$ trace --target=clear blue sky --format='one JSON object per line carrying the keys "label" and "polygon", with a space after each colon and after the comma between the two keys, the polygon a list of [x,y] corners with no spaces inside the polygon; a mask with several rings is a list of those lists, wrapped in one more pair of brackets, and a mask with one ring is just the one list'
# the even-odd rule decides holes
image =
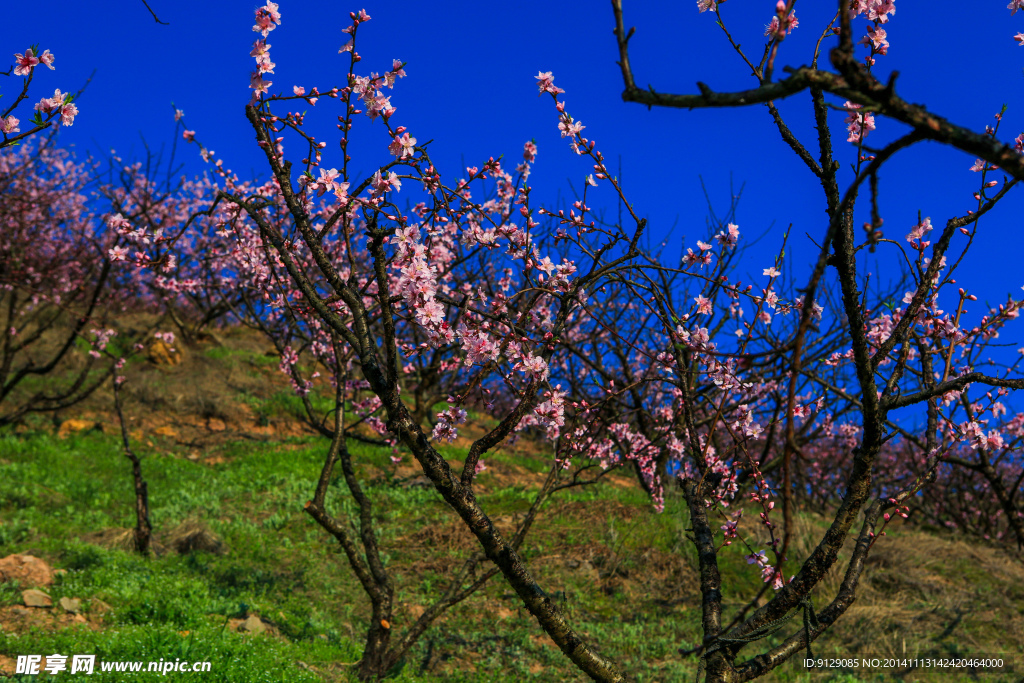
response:
{"label": "clear blue sky", "polygon": [[[798,257],[812,253],[804,232],[817,237],[825,230],[821,187],[781,141],[763,106],[734,110],[652,110],[623,102],[609,2],[434,3],[397,1],[356,3],[282,1],[282,25],[268,36],[275,68],[273,91],[342,85],[348,57],[337,54],[350,11],[365,7],[373,19],[359,30],[364,72],[386,70],[394,57],[406,61],[408,77],[398,82],[391,101],[398,109],[394,119],[421,141],[434,138],[433,152],[448,178],[458,174],[461,159],[473,166],[499,153],[518,161],[524,141],[535,137],[540,151],[531,181],[544,200],[569,193],[567,178],[579,186],[588,169],[559,136],[551,98],[537,98],[534,74],[553,70],[569,109],[612,162],[621,154],[624,184],[639,213],[650,218],[653,235],[664,236],[673,224],[691,247],[704,233],[706,207],[698,177],[702,175],[720,211],[727,206],[730,176],[745,189],[738,222],[745,237],[760,233],[774,223],[777,229],[748,270],[756,274],[769,265],[784,226],[794,223],[791,253]],[[79,88],[95,68],[95,78],[78,102],[81,112],[72,128],[62,130],[61,143],[101,154],[114,147],[125,160],[142,157],[141,134],[156,149],[170,145],[174,128],[171,101],[185,111],[187,126],[243,177],[266,172],[242,109],[249,97],[254,0],[212,0],[201,4],[149,0],[165,25],[156,24],[141,0],[128,0],[84,11],[79,3],[61,0],[41,5],[12,4],[0,29],[0,47],[10,55],[36,42],[56,55],[56,71],[38,70],[33,98]],[[999,138],[1008,142],[1024,129],[1024,51],[1011,38],[1024,28],[1024,12],[1012,17],[1001,0],[971,4],[898,0],[896,15],[888,25],[890,53],[879,60],[878,73],[900,69],[899,94],[961,124],[981,130],[1005,102],[1010,105]],[[627,2],[627,25],[637,26],[631,53],[638,83],[663,91],[694,92],[697,79],[717,90],[753,87],[754,82],[708,13],[699,15],[695,2]],[[980,177],[968,170],[975,159],[931,143],[898,157],[882,174],[886,236],[902,240],[920,211],[938,225],[970,208]],[[1010,292],[1022,296],[1020,192],[1015,192],[986,223],[959,281],[983,298],[998,303]],[[730,31],[758,59],[775,3],[734,0],[721,6]],[[834,11],[834,2],[801,2],[796,6],[801,25],[784,43],[779,65],[808,63],[814,42]],[[381,126],[362,118],[357,129],[356,168],[368,172],[388,158]],[[784,116],[809,147],[815,145],[807,94],[780,103]],[[867,141],[878,146],[906,131],[900,125],[882,119]],[[844,142],[841,112],[833,115],[839,158],[852,163],[855,150]],[[203,169],[194,148],[179,143],[178,153],[190,175]],[[325,134],[338,112],[324,99],[314,111]],[[20,85],[18,78],[0,79],[6,102]],[[1024,340],[1012,327],[1005,340]]]}

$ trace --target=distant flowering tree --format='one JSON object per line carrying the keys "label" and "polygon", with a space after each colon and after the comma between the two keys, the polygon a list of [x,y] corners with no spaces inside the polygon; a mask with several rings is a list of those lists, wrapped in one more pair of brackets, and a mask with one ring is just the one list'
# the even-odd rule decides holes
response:
{"label": "distant flowering tree", "polygon": [[[102,216],[96,213],[102,194],[85,194],[85,187],[97,179],[96,165],[76,162],[66,150],[55,149],[48,138],[0,154],[0,304],[0,427],[17,423],[31,413],[56,412],[83,401],[112,379],[115,411],[120,421],[125,454],[132,464],[136,515],[134,546],[142,553],[149,553],[151,535],[147,484],[142,476],[140,459],[130,447],[119,389],[124,381],[122,370],[129,357],[139,352],[150,329],[130,330],[118,318],[128,305],[139,313],[138,278],[125,276],[112,266],[122,248],[122,236],[105,228]],[[129,186],[122,194],[106,186],[105,191],[124,200],[138,190]]]}
{"label": "distant flowering tree", "polygon": [[[181,341],[189,345],[204,335],[209,328],[228,320],[238,321],[237,310],[243,290],[236,264],[238,247],[229,241],[226,229],[234,218],[223,208],[212,204],[211,197],[216,191],[216,183],[208,177],[171,182],[172,157],[167,166],[167,177],[161,180],[155,171],[153,159],[127,164],[114,154],[111,159],[110,179],[100,190],[112,208],[106,219],[106,232],[118,242],[107,250],[107,257],[115,264],[135,266],[131,268],[119,267],[117,272],[130,281],[137,295],[136,306],[144,306],[168,319],[168,324],[177,328]],[[175,112],[181,129],[183,112]]]}
{"label": "distant flowering tree", "polygon": [[[111,273],[111,255],[123,252],[119,237],[104,229],[85,187],[98,176],[94,164],[75,162],[66,151],[54,148],[52,133],[43,141],[0,155],[0,221],[4,233],[0,246],[0,426],[17,422],[29,413],[58,411],[89,397],[114,371],[114,364],[100,361],[118,331],[107,325],[110,315],[132,297],[132,289]],[[0,114],[0,149],[19,145],[27,138],[46,129],[72,125],[79,111],[71,95],[55,89],[54,96],[38,100],[28,130],[14,112],[26,100],[37,66],[54,69],[55,55],[32,45],[23,52],[14,54],[15,65],[2,75],[23,77],[22,90]]]}
{"label": "distant flowering tree", "polygon": [[65,150],[59,150],[44,142],[38,147],[28,145],[0,154],[0,229],[4,235],[0,243],[0,426],[14,423],[31,413],[56,411],[74,404],[93,393],[114,370],[99,358],[115,332],[106,323],[112,305],[118,305],[118,295],[110,287],[113,277],[105,251],[112,243],[90,209],[84,189],[93,174],[88,164],[74,162]]}

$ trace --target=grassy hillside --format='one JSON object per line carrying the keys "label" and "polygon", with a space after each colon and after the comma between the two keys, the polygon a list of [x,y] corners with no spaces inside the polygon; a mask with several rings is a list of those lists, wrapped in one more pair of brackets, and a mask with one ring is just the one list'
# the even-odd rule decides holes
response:
{"label": "grassy hillside", "polygon": [[[117,547],[118,530],[134,525],[130,469],[111,428],[77,431],[37,421],[0,435],[0,558],[15,553],[35,555],[61,571],[47,591],[56,605],[61,597],[81,599],[81,615],[22,606],[21,585],[0,582],[0,675],[13,673],[16,654],[93,654],[107,660],[210,660],[211,673],[170,673],[178,681],[351,681],[370,609],[337,544],[301,510],[312,491],[328,444],[321,438],[305,433],[289,413],[297,408],[270,378],[276,363],[253,344],[215,347],[173,368],[134,368],[133,426],[149,487],[156,541],[166,544],[183,522],[206,528],[223,543],[222,551],[179,554],[169,549],[147,560]],[[574,625],[637,681],[693,681],[698,660],[678,654],[700,642],[698,580],[683,501],[670,495],[664,514],[655,514],[641,490],[628,477],[612,477],[598,488],[563,492],[546,504],[523,549],[546,591],[566,609]],[[780,681],[876,681],[1021,680],[1024,667],[1024,567],[1003,550],[894,524],[873,550],[859,599],[834,629],[815,643],[816,657],[911,657],[1002,656],[1007,666],[1001,674],[924,670],[843,669],[813,675],[792,661],[769,679]],[[436,623],[411,652],[394,681],[583,681],[498,576]],[[355,445],[358,474],[374,498],[389,568],[395,573],[398,633],[414,619],[477,543],[410,463],[394,467],[387,450]],[[479,480],[482,504],[501,528],[510,528],[529,505],[550,463],[523,444],[490,456]],[[729,609],[739,609],[761,589],[760,574],[747,565],[745,545],[735,544],[721,554],[724,585],[741,588],[725,598]],[[212,369],[203,380],[227,393],[205,403],[184,396],[175,407],[173,393],[186,390],[196,362]],[[801,557],[828,524],[822,515],[802,510],[793,556]],[[743,651],[751,656],[795,632],[798,618],[776,635]],[[828,602],[842,578],[835,573],[815,593],[817,606]],[[266,633],[241,632],[238,625],[256,615]],[[84,416],[104,423],[99,395]],[[344,485],[336,481],[327,502],[335,511]],[[445,453],[454,462],[465,452],[459,441]],[[126,674],[96,674],[90,680],[127,680]],[[170,680],[153,674],[133,674],[131,680]],[[210,375],[215,369],[232,377],[225,383]],[[766,539],[746,536],[757,551]]]}

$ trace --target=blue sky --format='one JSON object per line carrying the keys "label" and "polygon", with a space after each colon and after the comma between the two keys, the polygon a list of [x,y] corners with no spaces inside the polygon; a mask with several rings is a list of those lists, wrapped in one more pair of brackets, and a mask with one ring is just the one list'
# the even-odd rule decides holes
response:
{"label": "blue sky", "polygon": [[[799,261],[814,250],[804,233],[819,237],[826,228],[821,188],[780,139],[763,106],[729,110],[651,110],[623,102],[609,2],[426,3],[394,2],[281,2],[282,25],[270,34],[274,92],[290,91],[292,85],[342,86],[348,57],[338,54],[350,10],[366,9],[373,19],[359,30],[363,72],[386,70],[394,57],[407,62],[407,75],[393,91],[394,121],[420,140],[435,139],[432,151],[448,178],[499,153],[518,162],[524,141],[535,138],[540,151],[531,181],[542,200],[568,195],[590,170],[559,136],[551,98],[538,98],[534,77],[538,71],[553,71],[569,110],[613,165],[621,154],[623,184],[638,213],[649,218],[652,234],[660,240],[671,228],[691,246],[705,234],[706,209],[701,176],[719,212],[727,207],[730,181],[745,188],[737,222],[748,238],[775,226],[741,277],[748,282],[770,264],[786,225],[793,224],[790,252]],[[170,148],[174,131],[172,101],[185,112],[187,126],[241,176],[265,175],[265,165],[242,110],[249,97],[254,1],[219,0],[198,4],[150,0],[150,6],[168,25],[157,25],[141,0],[124,0],[113,10],[82,11],[80,3],[58,0],[45,6],[13,5],[0,32],[0,46],[12,55],[35,43],[55,53],[57,71],[38,70],[32,99],[78,89],[95,69],[74,126],[61,132],[61,143],[100,155],[114,148],[126,160],[143,156],[142,135],[153,149]],[[981,130],[1005,102],[1009,107],[999,138],[1008,142],[1024,129],[1024,52],[1011,37],[1024,28],[1024,13],[1011,17],[1002,0],[976,3],[968,13],[961,4],[897,0],[897,13],[888,26],[890,54],[879,59],[878,73],[900,70],[898,93],[960,124]],[[626,3],[626,25],[638,27],[630,51],[638,84],[672,92],[694,92],[697,79],[718,90],[754,87],[754,79],[726,42],[711,13],[699,14],[694,1]],[[938,226],[971,208],[980,175],[969,172],[973,157],[928,143],[898,157],[883,170],[881,203],[887,236],[902,240],[920,211]],[[1020,193],[1015,191],[985,223],[958,281],[985,300],[999,303],[1009,291],[1020,297],[1024,274],[1021,262]],[[755,60],[761,55],[774,2],[734,0],[721,6],[728,28]],[[797,3],[800,26],[785,42],[777,64],[804,65],[834,10],[831,1]],[[363,118],[356,129],[356,168],[368,172],[389,158],[382,127]],[[779,103],[784,116],[806,145],[815,146],[807,94]],[[841,112],[832,117],[838,155],[848,167],[855,155],[843,132]],[[906,131],[899,124],[882,120],[866,141],[879,146]],[[327,135],[338,111],[323,99],[309,119]],[[178,143],[178,157],[189,176],[204,169],[194,147]],[[12,98],[21,79],[0,79],[0,92]],[[590,203],[615,211],[607,189]],[[1012,328],[1003,336],[1019,342],[1024,336]],[[890,267],[881,249],[877,269]],[[954,8],[956,31],[949,26]]]}

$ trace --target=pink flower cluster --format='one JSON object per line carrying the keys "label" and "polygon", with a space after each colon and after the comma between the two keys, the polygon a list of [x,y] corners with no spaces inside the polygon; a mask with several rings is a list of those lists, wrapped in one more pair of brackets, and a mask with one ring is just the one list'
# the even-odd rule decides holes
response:
{"label": "pink flower cluster", "polygon": [[888,22],[889,16],[895,14],[895,0],[852,0],[850,4],[850,14],[852,18],[862,15],[865,15],[869,20],[884,23]]}
{"label": "pink flower cluster", "polygon": [[89,355],[97,359],[101,357],[101,353],[105,350],[111,339],[117,336],[117,331],[108,327],[107,329],[92,329],[90,331],[94,338],[92,344],[93,348],[89,350]]}
{"label": "pink flower cluster", "polygon": [[766,27],[764,35],[773,38],[783,39],[789,32],[798,27],[799,23],[794,11],[786,12],[787,8],[787,3],[783,0],[778,0],[776,8],[776,16],[773,16],[770,22]]}
{"label": "pink flower cluster", "polygon": [[846,142],[860,144],[869,132],[875,129],[875,120],[873,113],[859,113],[855,110],[861,109],[862,105],[847,101],[843,107],[850,112],[846,117],[845,121],[849,135]]}
{"label": "pink flower cluster", "polygon": [[763,550],[756,553],[752,553],[746,557],[748,564],[756,564],[760,567],[762,574],[762,578],[764,582],[772,581],[772,589],[777,590],[782,588],[784,584],[784,580],[782,574],[773,567],[767,559],[765,551]]}
{"label": "pink flower cluster", "polygon": [[31,47],[26,50],[24,54],[20,53],[15,54],[16,65],[14,69],[14,74],[20,76],[27,76],[31,74],[35,66],[42,64],[52,70],[56,69],[53,65],[54,57],[49,50],[45,50],[42,54],[37,57],[36,54],[37,48]]}
{"label": "pink flower cluster", "polygon": [[[45,114],[56,112],[60,117],[61,124],[65,126],[73,125],[74,118],[79,112],[77,106],[73,104],[71,95],[63,94],[57,88],[52,98],[43,98],[34,107],[35,111]],[[12,73],[21,76],[31,76],[35,67],[41,64],[54,71],[54,55],[47,50],[37,56],[38,48],[34,46],[29,48],[23,53],[14,53],[16,64]],[[0,120],[0,130],[4,135],[20,132],[20,120],[11,114]]]}
{"label": "pink flower cluster", "polygon": [[457,407],[451,407],[437,414],[437,423],[432,433],[432,438],[436,441],[446,441],[451,444],[458,437],[457,425],[464,423],[467,417],[466,411]]}
{"label": "pink flower cluster", "polygon": [[34,107],[35,110],[45,114],[49,114],[53,112],[57,112],[61,119],[61,124],[65,126],[69,126],[73,125],[74,119],[79,112],[77,106],[72,103],[72,95],[61,93],[60,89],[55,89],[53,98],[43,98]]}
{"label": "pink flower cluster", "polygon": [[267,4],[257,9],[255,15],[256,21],[253,27],[253,31],[261,33],[262,38],[255,41],[250,55],[255,58],[257,65],[257,70],[251,74],[249,87],[254,90],[254,99],[267,92],[272,82],[264,79],[263,75],[267,73],[274,73],[273,69],[275,65],[270,59],[269,50],[271,46],[266,43],[266,38],[272,30],[281,24],[281,17],[278,4],[273,2],[267,2]]}
{"label": "pink flower cluster", "polygon": [[[380,116],[386,121],[396,112],[396,108],[390,103],[390,97],[384,95],[380,88],[386,87],[392,90],[397,79],[406,76],[404,69],[404,63],[396,59],[392,62],[392,68],[382,76],[372,72],[370,76],[353,76],[352,93],[361,97],[366,108],[365,114],[372,120]],[[410,138],[406,137],[405,141],[399,141],[399,153],[408,148],[410,156],[412,146],[415,145],[415,138],[411,138],[411,143],[406,144]]]}
{"label": "pink flower cluster", "polygon": [[931,243],[927,241],[921,241],[924,236],[933,229],[929,218],[924,218],[920,223],[912,227],[911,231],[907,234],[906,239],[915,249],[923,250]]}

